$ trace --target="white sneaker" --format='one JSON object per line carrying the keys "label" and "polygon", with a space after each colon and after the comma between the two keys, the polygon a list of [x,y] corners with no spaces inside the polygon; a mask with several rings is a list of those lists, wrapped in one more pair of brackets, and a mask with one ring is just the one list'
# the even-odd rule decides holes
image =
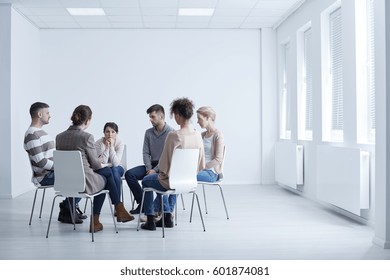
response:
{"label": "white sneaker", "polygon": [[143,214],[139,214],[141,215],[140,218],[141,223],[142,222],[146,222],[147,220],[147,216]]}

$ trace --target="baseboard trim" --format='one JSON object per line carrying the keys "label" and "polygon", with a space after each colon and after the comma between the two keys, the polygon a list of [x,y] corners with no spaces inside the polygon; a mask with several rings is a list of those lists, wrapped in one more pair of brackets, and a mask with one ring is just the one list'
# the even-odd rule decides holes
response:
{"label": "baseboard trim", "polygon": [[373,239],[373,243],[384,249],[390,249],[390,240],[388,241],[382,239],[377,237],[374,237]]}

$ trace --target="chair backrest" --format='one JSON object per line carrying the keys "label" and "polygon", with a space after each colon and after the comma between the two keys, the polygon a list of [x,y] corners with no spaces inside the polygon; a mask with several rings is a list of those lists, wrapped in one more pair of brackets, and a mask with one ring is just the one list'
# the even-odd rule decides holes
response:
{"label": "chair backrest", "polygon": [[173,154],[172,159],[169,178],[170,188],[175,190],[177,193],[181,193],[193,191],[197,188],[197,174],[199,153],[199,149],[176,149]]}
{"label": "chair backrest", "polygon": [[223,150],[223,158],[221,166],[221,172],[223,172],[224,166],[226,155],[226,145],[224,145]]}
{"label": "chair backrest", "polygon": [[127,148],[126,144],[124,144],[124,148],[121,160],[121,165],[124,169],[125,173],[127,169]]}
{"label": "chair backrest", "polygon": [[223,157],[221,165],[221,173],[220,173],[218,178],[218,182],[221,182],[222,181],[224,176],[223,172],[224,170],[224,166],[226,155],[226,145],[224,145],[223,150]]}
{"label": "chair backrest", "polygon": [[80,151],[65,151],[55,150],[53,153],[54,166],[55,172],[55,180],[54,187],[55,191],[59,191],[65,196],[71,197],[85,191],[85,185],[86,183],[84,169]]}

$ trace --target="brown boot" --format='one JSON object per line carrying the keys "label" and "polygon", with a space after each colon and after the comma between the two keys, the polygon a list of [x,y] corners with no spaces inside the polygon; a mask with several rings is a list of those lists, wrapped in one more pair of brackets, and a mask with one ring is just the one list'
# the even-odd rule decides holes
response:
{"label": "brown boot", "polygon": [[124,207],[122,202],[121,202],[117,204],[116,203],[115,208],[117,216],[117,221],[120,222],[124,223],[130,221],[134,220],[134,216],[131,215]]}
{"label": "brown boot", "polygon": [[103,226],[100,222],[99,219],[99,215],[93,215],[93,221],[91,219],[90,230],[89,232],[92,232],[92,222],[93,222],[94,230],[94,232],[97,232],[103,230]]}

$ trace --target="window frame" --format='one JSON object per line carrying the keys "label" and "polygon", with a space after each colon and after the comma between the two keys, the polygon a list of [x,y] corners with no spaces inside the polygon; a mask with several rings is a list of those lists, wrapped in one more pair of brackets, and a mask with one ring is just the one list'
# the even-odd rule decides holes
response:
{"label": "window frame", "polygon": [[[341,1],[337,1],[321,13],[321,50],[322,72],[322,140],[330,142],[344,142],[344,122],[343,124],[344,112],[343,75],[343,35],[342,37],[343,30],[342,21],[343,23]],[[332,21],[332,18],[340,11],[340,29],[332,30],[332,24],[338,22]],[[336,51],[340,49],[340,53],[336,53],[336,55],[332,55],[332,52]],[[340,33],[332,33],[335,31]],[[340,45],[336,45],[336,43],[340,43]],[[337,82],[334,78],[338,78]],[[337,90],[342,92],[334,92]],[[334,17],[333,20],[338,19]],[[335,45],[331,45],[335,42]]]}
{"label": "window frame", "polygon": [[280,125],[280,139],[291,139],[291,79],[289,70],[291,57],[291,42],[290,38],[288,38],[282,42],[280,46],[281,50],[280,49],[282,59],[281,63],[280,94],[279,109]]}
{"label": "window frame", "polygon": [[357,142],[365,144],[375,144],[376,125],[375,120],[375,45],[374,22],[374,0],[365,0],[363,1],[357,1],[355,8],[355,24],[356,28],[355,32],[356,40],[356,81],[357,103]]}
{"label": "window frame", "polygon": [[[313,58],[312,33],[312,29],[311,20],[297,31],[297,97],[298,127],[298,139],[311,141],[313,138],[313,86],[312,82],[313,76]],[[310,41],[306,40],[308,39],[307,34],[310,34]],[[308,122],[311,122],[311,127],[308,127]],[[311,82],[308,82],[309,78]]]}

